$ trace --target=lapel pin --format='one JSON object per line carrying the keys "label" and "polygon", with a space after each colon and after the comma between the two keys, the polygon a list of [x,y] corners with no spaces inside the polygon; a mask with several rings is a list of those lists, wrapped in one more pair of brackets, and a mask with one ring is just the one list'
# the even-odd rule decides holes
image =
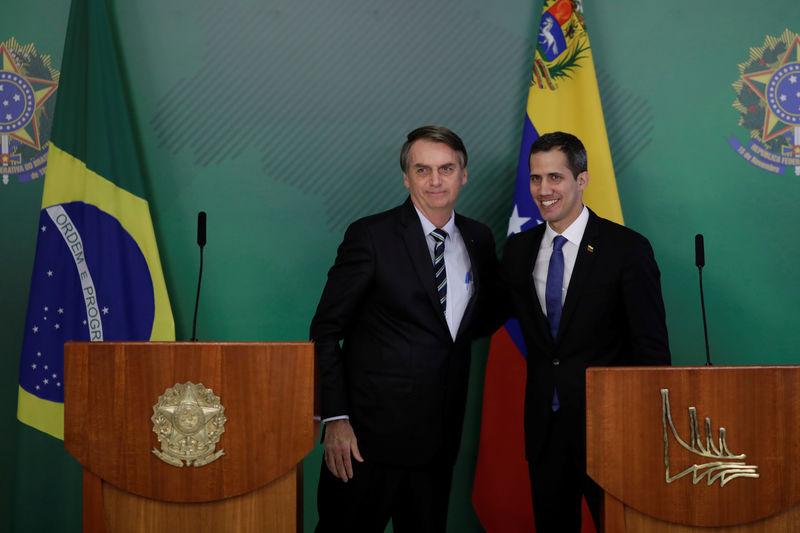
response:
{"label": "lapel pin", "polygon": [[586,252],[593,253],[594,251],[594,249],[592,245],[587,245],[586,250],[588,251]]}

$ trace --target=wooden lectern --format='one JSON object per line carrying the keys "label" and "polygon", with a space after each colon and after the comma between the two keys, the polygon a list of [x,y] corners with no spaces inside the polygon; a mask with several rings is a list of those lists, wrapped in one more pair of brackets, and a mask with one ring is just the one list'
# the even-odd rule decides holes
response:
{"label": "wooden lectern", "polygon": [[[274,532],[302,531],[302,459],[314,446],[314,359],[312,343],[230,343],[72,342],[65,344],[65,447],[83,466],[83,532],[195,532],[199,531]],[[225,454],[203,466],[174,466],[160,459],[154,451],[163,449],[154,430],[154,408],[166,390],[189,381],[211,389],[224,409],[224,418],[215,417],[212,423],[225,425],[215,449]],[[198,427],[197,418],[209,420],[207,412],[219,414],[221,409],[202,409],[188,401],[182,427]]]}
{"label": "wooden lectern", "polygon": [[587,407],[587,472],[605,490],[605,532],[747,532],[800,531],[800,366],[753,366],[749,367],[673,367],[589,368],[586,375]]}

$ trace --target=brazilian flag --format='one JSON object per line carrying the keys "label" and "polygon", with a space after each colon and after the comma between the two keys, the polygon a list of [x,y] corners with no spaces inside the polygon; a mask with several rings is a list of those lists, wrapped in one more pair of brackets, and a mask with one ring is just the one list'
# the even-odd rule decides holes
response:
{"label": "brazilian flag", "polygon": [[115,21],[107,0],[73,0],[69,19],[49,151],[20,368],[18,420],[63,440],[63,344],[67,341],[174,340],[174,325],[146,195],[146,172],[138,149],[137,136],[128,96]]}

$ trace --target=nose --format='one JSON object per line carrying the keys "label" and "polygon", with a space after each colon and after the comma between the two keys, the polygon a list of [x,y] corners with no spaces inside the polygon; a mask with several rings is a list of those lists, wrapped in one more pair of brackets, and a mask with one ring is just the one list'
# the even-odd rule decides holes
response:
{"label": "nose", "polygon": [[541,195],[545,195],[549,193],[549,187],[546,187],[543,181],[535,182],[531,180],[530,187],[531,195],[535,197]]}
{"label": "nose", "polygon": [[552,190],[552,188],[549,182],[550,181],[546,179],[542,179],[540,184],[538,186],[538,190],[539,194],[543,195],[547,195],[551,194]]}
{"label": "nose", "polygon": [[431,184],[435,186],[437,186],[441,184],[443,180],[442,175],[441,175],[439,170],[438,169],[434,169],[431,173]]}

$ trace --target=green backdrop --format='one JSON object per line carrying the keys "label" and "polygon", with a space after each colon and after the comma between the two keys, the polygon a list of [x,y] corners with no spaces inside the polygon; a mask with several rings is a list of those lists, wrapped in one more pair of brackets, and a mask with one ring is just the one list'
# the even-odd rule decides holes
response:
{"label": "green backdrop", "polygon": [[[540,4],[539,0],[309,1],[140,0],[117,3],[123,51],[151,184],[151,206],[179,339],[190,337],[198,257],[195,241],[196,212],[208,211],[208,240],[198,334],[201,340],[303,340],[341,236],[350,220],[396,205],[406,197],[397,159],[405,133],[422,124],[444,124],[462,135],[470,154],[470,179],[459,201],[459,211],[489,223],[501,245],[506,231]],[[651,239],[660,266],[674,363],[698,365],[705,360],[693,241],[695,233],[705,233],[707,262],[704,278],[712,359],[717,364],[795,363],[800,311],[800,284],[795,273],[800,255],[795,236],[800,180],[791,167],[781,176],[756,168],[736,154],[725,139],[749,140],[749,131],[739,125],[740,111],[733,108],[740,64],[751,60],[750,51],[788,30],[800,33],[800,5],[794,0],[776,0],[765,5],[747,2],[588,0],[585,7],[625,222]],[[16,422],[17,377],[43,180],[21,183],[13,178],[0,188],[0,406],[4,438],[0,442],[0,467],[7,482],[0,483],[0,529],[20,532],[80,531],[80,468],[58,441]],[[15,4],[0,17],[0,42],[14,37],[22,46],[31,43],[60,69],[69,0],[38,0]],[[482,531],[469,501],[479,431],[482,384],[488,341],[475,344],[467,418],[450,507],[450,531]],[[306,532],[315,522],[315,491],[321,451],[317,446],[305,463]]]}

